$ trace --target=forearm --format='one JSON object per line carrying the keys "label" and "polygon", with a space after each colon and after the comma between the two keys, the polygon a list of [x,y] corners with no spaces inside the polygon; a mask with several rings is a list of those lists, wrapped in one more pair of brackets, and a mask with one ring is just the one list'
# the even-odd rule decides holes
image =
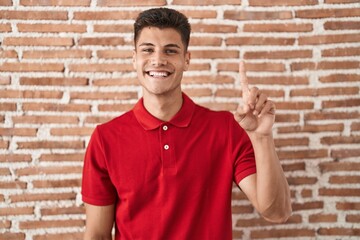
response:
{"label": "forearm", "polygon": [[282,222],[286,220],[291,213],[291,204],[289,187],[276,152],[274,142],[272,136],[258,136],[254,134],[249,134],[249,136],[253,145],[255,155],[257,172],[256,177],[256,198],[259,211],[266,220],[277,222]]}

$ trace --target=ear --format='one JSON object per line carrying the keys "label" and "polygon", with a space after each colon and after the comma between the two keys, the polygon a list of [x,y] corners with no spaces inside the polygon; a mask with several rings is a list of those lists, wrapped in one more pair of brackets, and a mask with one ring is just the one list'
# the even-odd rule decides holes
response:
{"label": "ear", "polygon": [[187,71],[189,68],[191,56],[191,54],[188,50],[185,54],[185,60],[184,71]]}
{"label": "ear", "polygon": [[134,49],[132,53],[132,59],[133,67],[136,71],[136,50]]}

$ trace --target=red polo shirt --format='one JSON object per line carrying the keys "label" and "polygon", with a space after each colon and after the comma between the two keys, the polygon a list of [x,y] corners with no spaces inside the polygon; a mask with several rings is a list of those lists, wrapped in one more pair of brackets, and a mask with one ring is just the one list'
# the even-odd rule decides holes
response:
{"label": "red polo shirt", "polygon": [[256,172],[253,149],[250,140],[245,132],[234,119],[232,114],[228,112],[216,112],[197,105],[183,93],[183,105],[180,111],[168,122],[160,121],[147,112],[141,99],[132,110],[109,122],[98,126],[93,133],[86,153],[83,172],[82,193],[83,201],[93,205],[105,205],[116,204],[116,239],[172,240],[205,239],[221,240],[232,239],[231,193],[233,180],[237,183],[245,177]]}

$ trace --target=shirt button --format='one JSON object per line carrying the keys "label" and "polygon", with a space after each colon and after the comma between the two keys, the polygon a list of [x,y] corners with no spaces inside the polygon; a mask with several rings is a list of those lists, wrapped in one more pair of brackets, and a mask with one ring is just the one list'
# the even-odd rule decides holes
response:
{"label": "shirt button", "polygon": [[168,126],[164,125],[163,128],[164,131],[168,130]]}
{"label": "shirt button", "polygon": [[169,145],[165,144],[167,145],[164,145],[164,149],[167,150],[169,149]]}

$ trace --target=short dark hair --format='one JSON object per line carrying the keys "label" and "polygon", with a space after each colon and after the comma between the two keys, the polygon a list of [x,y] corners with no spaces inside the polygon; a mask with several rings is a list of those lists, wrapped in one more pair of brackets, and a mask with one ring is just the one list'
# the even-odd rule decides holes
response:
{"label": "short dark hair", "polygon": [[186,16],[183,14],[173,9],[165,8],[153,8],[144,11],[139,14],[134,24],[134,40],[135,46],[140,34],[141,30],[146,27],[156,27],[162,29],[167,28],[171,28],[176,30],[181,36],[181,38],[186,50],[189,44],[190,38],[191,27]]}

